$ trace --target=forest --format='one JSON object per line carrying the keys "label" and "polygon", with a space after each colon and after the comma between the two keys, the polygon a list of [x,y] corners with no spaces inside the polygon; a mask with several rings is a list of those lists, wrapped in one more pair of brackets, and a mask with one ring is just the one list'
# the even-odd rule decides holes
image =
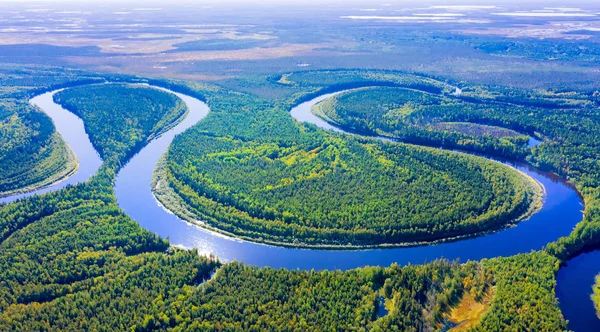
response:
{"label": "forest", "polygon": [[0,152],[0,197],[20,192],[33,190],[53,183],[70,175],[77,168],[77,159],[56,132],[53,124],[50,118],[29,103],[29,99],[41,93],[55,89],[93,83],[103,82],[109,79],[120,79],[119,75],[111,75],[104,77],[76,70],[64,70],[64,68],[37,65],[33,66],[2,63],[0,67]]}
{"label": "forest", "polygon": [[[126,112],[118,112],[114,109],[106,108],[85,119],[91,131],[105,123],[113,123],[115,129],[138,123],[143,125],[134,129],[141,135],[135,140],[116,129],[93,135],[93,144],[105,150],[105,164],[90,181],[41,196],[36,196],[0,207],[0,264],[2,268],[0,306],[2,313],[0,324],[2,330],[34,330],[54,328],[65,329],[101,329],[111,325],[115,329],[131,328],[137,323],[141,326],[147,316],[141,308],[150,305],[149,301],[173,292],[185,285],[197,284],[208,278],[219,262],[214,258],[199,256],[196,251],[184,251],[170,248],[168,241],[140,228],[138,224],[121,212],[116,204],[112,187],[114,182],[115,167],[139,146],[138,140],[145,140],[172,124],[183,111],[179,100],[161,91],[143,87],[137,87],[127,93],[149,98]],[[112,84],[96,91],[96,97],[108,99],[108,95],[115,94],[127,87]],[[82,106],[79,110],[82,114],[90,110]]]}
{"label": "forest", "polygon": [[[168,181],[170,188],[155,189],[159,200],[177,214],[193,222],[199,219],[207,222],[202,226],[257,241],[289,246],[362,246],[406,244],[450,238],[499,228],[527,213],[540,199],[539,187],[515,171],[484,159],[451,152],[417,147],[413,145],[391,144],[333,135],[293,122],[287,113],[288,101],[277,100],[273,103],[253,95],[212,90],[200,94],[170,86],[168,87],[210,101],[211,113],[201,123],[175,138],[166,157],[166,167],[160,167],[159,178]],[[397,82],[407,82],[409,78],[397,75]],[[219,98],[212,97],[218,91]]]}
{"label": "forest", "polygon": [[[93,136],[94,146],[105,151],[105,164],[92,180],[62,190],[0,206],[0,330],[81,329],[138,330],[168,329],[285,330],[321,329],[326,326],[339,329],[402,330],[418,327],[443,328],[449,307],[456,305],[467,291],[476,299],[491,289],[494,295],[489,307],[478,320],[475,331],[522,330],[565,330],[566,326],[555,297],[555,277],[561,263],[586,248],[592,248],[600,230],[598,215],[598,143],[592,138],[597,126],[596,116],[582,105],[566,111],[556,107],[555,111],[530,109],[544,115],[538,122],[519,112],[494,115],[499,122],[532,123],[532,129],[547,139],[523,158],[529,162],[569,178],[584,195],[586,206],[585,218],[569,237],[563,238],[537,252],[462,264],[441,260],[422,265],[361,268],[348,271],[302,271],[252,267],[239,263],[219,263],[216,258],[198,256],[197,251],[172,248],[167,241],[143,229],[117,207],[112,186],[120,164],[141,144],[118,131],[110,131]],[[332,72],[306,72],[302,84],[294,80],[295,74],[288,75],[286,85],[292,93],[285,98],[272,101],[220,86],[170,81],[151,82],[199,97],[208,103],[212,112],[191,131],[217,148],[221,144],[235,144],[254,153],[258,148],[277,147],[274,151],[305,147],[302,137],[328,139],[337,149],[353,147],[367,153],[370,145],[384,156],[394,149],[407,149],[402,145],[391,147],[369,140],[348,139],[295,123],[287,113],[291,105],[322,90],[332,91],[332,85],[319,83],[319,77],[336,82]],[[175,112],[173,104],[161,118],[156,118],[149,107],[120,116],[108,111],[86,120],[87,129],[94,130],[93,122],[144,123],[141,141],[146,141],[158,124]],[[404,80],[401,73],[368,73],[369,81],[359,79],[366,75],[361,71],[340,72],[341,78],[348,77],[347,85],[365,86],[378,78],[396,76],[395,82]],[[472,94],[480,92],[483,98],[502,95],[495,87],[460,87]],[[381,295],[388,314],[378,316]],[[554,99],[540,94],[539,99],[550,103]],[[266,78],[263,86],[278,85]],[[55,82],[34,89],[50,89]],[[413,156],[429,150],[415,149]],[[216,267],[216,275],[206,282]],[[22,93],[24,99],[33,88]],[[520,90],[512,96],[524,95]]]}
{"label": "forest", "polygon": [[[502,86],[469,84],[463,82],[460,87],[462,93],[458,97],[464,101],[489,104],[494,107],[480,108],[473,114],[466,114],[463,121],[493,125],[523,133],[534,133],[544,139],[544,143],[530,149],[521,159],[539,169],[555,173],[573,183],[582,195],[585,203],[584,219],[571,234],[547,245],[546,250],[563,261],[573,257],[587,248],[594,248],[600,243],[598,235],[600,231],[600,173],[600,143],[595,138],[600,129],[600,116],[597,111],[598,103],[598,93],[593,90],[569,90],[563,88],[527,90]],[[307,71],[284,74],[285,82],[276,83],[288,88],[287,98],[281,104],[290,107],[324,93],[352,88],[376,86],[389,86],[409,88],[405,81],[418,75],[382,70],[340,70]],[[446,87],[440,90],[445,96],[455,91],[446,84],[429,77],[422,77],[416,81],[430,88],[418,90],[428,91],[437,86]],[[496,105],[512,104],[516,107],[505,107],[502,112],[495,111]],[[269,76],[267,87],[280,80]]]}

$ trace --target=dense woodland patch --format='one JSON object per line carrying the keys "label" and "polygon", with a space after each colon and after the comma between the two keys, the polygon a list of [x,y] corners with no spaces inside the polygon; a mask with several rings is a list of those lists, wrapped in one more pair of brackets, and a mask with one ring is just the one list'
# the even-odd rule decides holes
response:
{"label": "dense woodland patch", "polygon": [[[521,159],[541,169],[553,172],[571,181],[583,195],[586,206],[584,219],[570,236],[562,238],[548,245],[547,250],[562,260],[566,260],[587,247],[597,246],[599,237],[593,235],[600,233],[600,166],[600,142],[595,138],[600,130],[600,114],[596,111],[600,104],[597,91],[588,90],[548,89],[525,90],[501,86],[486,86],[463,83],[460,87],[462,91],[458,99],[474,103],[492,105],[488,108],[481,108],[472,114],[465,114],[472,122],[490,124],[524,133],[536,133],[545,139],[544,143],[529,150]],[[285,105],[295,104],[326,92],[337,91],[350,88],[367,87],[376,85],[409,88],[445,94],[451,94],[455,91],[446,84],[430,78],[384,71],[352,70],[322,70],[287,74],[285,83],[277,83],[298,91],[291,93],[291,98]],[[495,106],[507,104],[516,106],[504,108],[502,113],[494,111]],[[271,82],[279,80],[279,76],[271,78]],[[406,83],[407,79],[412,80],[412,84]]]}
{"label": "dense woodland patch", "polygon": [[[439,240],[496,229],[523,216],[540,196],[539,188],[528,179],[513,170],[481,158],[450,152],[407,145],[359,139],[324,132],[296,122],[290,118],[287,107],[312,94],[270,102],[252,95],[229,95],[214,102],[209,118],[176,138],[168,152],[166,165],[157,176],[169,182],[172,190],[162,189],[158,198],[176,213],[191,221],[203,220],[212,228],[249,239],[292,246],[357,246],[394,245]],[[437,92],[452,88],[433,80],[412,79],[410,75],[385,74],[392,84],[403,84]],[[367,84],[364,82],[352,83],[353,73],[339,71],[337,82],[344,85]],[[285,75],[276,82],[290,84]],[[244,100],[243,108],[232,106]],[[376,73],[367,73],[370,77],[377,78]]]}
{"label": "dense woodland patch", "polygon": [[189,131],[176,138],[167,156],[168,180],[174,191],[197,217],[215,227],[240,236],[293,245],[360,245],[394,244],[434,240],[483,231],[513,220],[527,211],[535,198],[536,185],[516,171],[484,159],[451,152],[372,140],[362,141],[304,129],[297,142],[255,142],[250,139],[215,138],[197,128]]}
{"label": "dense woodland patch", "polygon": [[353,90],[334,96],[314,106],[313,112],[327,120],[359,132],[393,137],[406,142],[429,145],[443,145],[450,148],[457,148],[490,154],[497,154],[514,158],[521,158],[527,154],[528,136],[509,129],[498,127],[498,123],[481,115],[483,113],[507,112],[508,106],[479,103],[470,103],[462,101],[456,96],[443,96],[417,90],[389,87],[376,87]]}

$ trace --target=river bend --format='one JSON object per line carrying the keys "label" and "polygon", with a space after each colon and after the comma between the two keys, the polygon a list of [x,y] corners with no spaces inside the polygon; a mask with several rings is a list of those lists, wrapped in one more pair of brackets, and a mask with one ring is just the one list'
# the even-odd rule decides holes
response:
{"label": "river bend", "polygon": [[[406,248],[355,250],[327,250],[286,248],[254,243],[222,235],[184,221],[165,209],[158,203],[151,190],[152,175],[157,161],[166,150],[173,137],[203,118],[208,112],[206,105],[191,97],[177,94],[186,102],[190,111],[186,119],[166,134],[153,141],[132,159],[118,174],[115,189],[118,205],[143,227],[169,239],[172,244],[189,248],[196,247],[203,254],[214,254],[224,261],[236,260],[259,266],[310,269],[348,269],[368,265],[388,265],[394,262],[401,264],[419,264],[442,257],[464,261],[501,256],[506,256],[538,250],[548,243],[570,233],[572,229],[582,218],[582,202],[575,190],[558,178],[531,169],[525,165],[515,164],[511,165],[526,173],[540,182],[547,189],[543,207],[528,220],[511,227],[489,235],[440,244]],[[341,131],[319,119],[310,112],[310,106],[331,95],[325,95],[297,106],[291,112],[292,116],[300,121],[310,122],[326,129]]]}
{"label": "river bend", "polygon": [[83,121],[79,117],[63,108],[53,101],[53,96],[62,89],[44,93],[34,97],[29,101],[32,105],[37,106],[51,118],[57,131],[67,143],[77,158],[78,166],[75,172],[68,177],[48,186],[24,193],[4,197],[0,199],[0,203],[9,203],[18,199],[57,190],[65,187],[70,184],[74,184],[87,181],[91,177],[97,172],[102,163],[102,159],[94,148],[85,130]]}

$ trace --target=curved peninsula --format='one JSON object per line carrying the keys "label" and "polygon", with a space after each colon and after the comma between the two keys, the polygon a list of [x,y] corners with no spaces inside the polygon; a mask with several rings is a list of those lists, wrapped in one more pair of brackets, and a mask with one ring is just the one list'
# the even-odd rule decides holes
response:
{"label": "curved peninsula", "polygon": [[[541,142],[534,137],[530,137],[535,133],[520,133],[524,130],[512,123],[497,118],[497,113],[505,113],[506,104],[485,104],[465,101],[454,95],[440,95],[414,89],[398,87],[379,87],[375,86],[348,90],[320,102],[313,107],[312,111],[326,121],[338,125],[346,130],[371,135],[380,135],[390,137],[404,142],[437,147],[439,146],[476,152],[488,155],[498,155],[515,159],[521,159],[527,154],[528,148]],[[510,105],[514,108],[519,106]]]}
{"label": "curved peninsula", "polygon": [[[247,142],[238,139],[209,137],[194,128],[175,140],[166,157],[159,165],[152,187],[162,204],[183,218],[212,230],[251,241],[293,247],[344,249],[376,247],[410,246],[474,236],[497,230],[529,216],[541,206],[542,189],[538,183],[526,175],[499,163],[457,152],[360,138],[339,137],[318,131],[306,130],[299,138],[299,144],[282,144],[275,142]],[[307,119],[297,116],[297,110],[320,101],[322,97],[295,108],[291,114],[301,121]]]}

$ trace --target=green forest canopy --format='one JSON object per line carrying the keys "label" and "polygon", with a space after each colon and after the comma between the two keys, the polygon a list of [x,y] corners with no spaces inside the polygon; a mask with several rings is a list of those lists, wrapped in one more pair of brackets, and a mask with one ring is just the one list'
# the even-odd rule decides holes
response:
{"label": "green forest canopy", "polygon": [[465,102],[452,95],[445,96],[417,90],[395,87],[368,87],[348,91],[324,100],[313,107],[313,112],[328,121],[336,123],[350,129],[373,134],[395,137],[403,141],[428,145],[440,145],[493,154],[500,154],[517,158],[525,155],[528,136],[506,128],[498,127],[494,121],[476,116],[484,109],[495,108],[495,111],[502,112],[505,106]]}
{"label": "green forest canopy", "polygon": [[[328,133],[294,122],[287,112],[289,105],[305,100],[306,96],[294,95],[275,106],[253,95],[227,93],[214,100],[209,96],[200,96],[212,102],[210,115],[198,125],[176,137],[169,150],[165,174],[159,175],[167,179],[173,191],[166,196],[158,195],[161,202],[189,220],[205,220],[211,228],[255,240],[289,245],[312,246],[316,245],[361,246],[429,241],[479,232],[499,227],[525,213],[535,198],[537,187],[516,171],[481,158],[410,145],[381,143],[377,140],[364,140]],[[396,83],[439,92],[451,89],[430,79],[422,82],[409,76],[387,74]],[[346,72],[334,72],[338,77],[337,83],[357,78]],[[372,80],[375,73],[367,73]]]}
{"label": "green forest canopy", "polygon": [[[478,295],[481,289],[496,287],[492,305],[475,329],[483,331],[522,330],[566,330],[566,325],[558,308],[554,291],[556,274],[560,263],[579,251],[584,244],[592,245],[599,235],[597,182],[600,177],[595,173],[598,153],[593,133],[598,132],[596,117],[581,108],[564,113],[547,111],[537,120],[530,121],[533,128],[551,139],[536,149],[527,158],[533,163],[572,179],[586,198],[585,219],[570,236],[548,246],[546,250],[504,258],[495,258],[461,266],[443,261],[411,267],[365,268],[348,271],[314,272],[249,267],[239,263],[224,264],[212,281],[197,287],[218,263],[199,257],[195,251],[168,250],[168,243],[145,230],[121,212],[115,202],[112,186],[118,166],[106,164],[91,181],[39,197],[32,197],[0,208],[0,330],[63,328],[78,330],[87,329],[134,330],[194,328],[203,323],[208,328],[250,329],[261,328],[299,329],[311,324],[314,329],[353,327],[389,330],[430,324],[444,306],[465,291]],[[232,136],[244,140],[264,141],[258,133],[281,133],[277,138],[281,144],[296,140],[307,128],[285,121],[286,113],[266,107],[267,103],[233,91],[205,85],[160,82],[206,99],[213,113],[198,126],[220,137]],[[312,93],[328,85],[319,86],[319,77],[337,81],[332,73],[308,72],[302,75],[313,80],[295,89]],[[391,311],[383,318],[369,317],[375,310],[379,293],[384,296]],[[527,124],[527,116],[515,113],[496,116]],[[28,68],[29,78],[41,86],[54,84],[35,80],[36,68]],[[485,93],[500,98],[509,94],[493,88]],[[360,83],[361,72],[340,73]],[[51,81],[68,80],[59,68]],[[580,131],[570,136],[570,125],[579,125]],[[369,78],[377,77],[377,72],[369,72]],[[513,90],[511,96],[518,96],[521,91]],[[150,116],[142,112],[137,112],[138,117]],[[46,76],[50,70],[40,69]]]}
{"label": "green forest canopy", "polygon": [[275,142],[256,143],[228,138],[216,138],[193,129],[176,138],[169,151],[168,164],[170,185],[196,215],[208,220],[214,227],[250,238],[291,244],[295,241],[309,245],[329,244],[336,245],[370,245],[425,241],[479,232],[506,223],[526,212],[534,199],[536,185],[519,173],[505,166],[479,158],[456,153],[400,144],[381,143],[376,140],[363,141],[317,132],[307,132],[301,142],[286,146]]}

